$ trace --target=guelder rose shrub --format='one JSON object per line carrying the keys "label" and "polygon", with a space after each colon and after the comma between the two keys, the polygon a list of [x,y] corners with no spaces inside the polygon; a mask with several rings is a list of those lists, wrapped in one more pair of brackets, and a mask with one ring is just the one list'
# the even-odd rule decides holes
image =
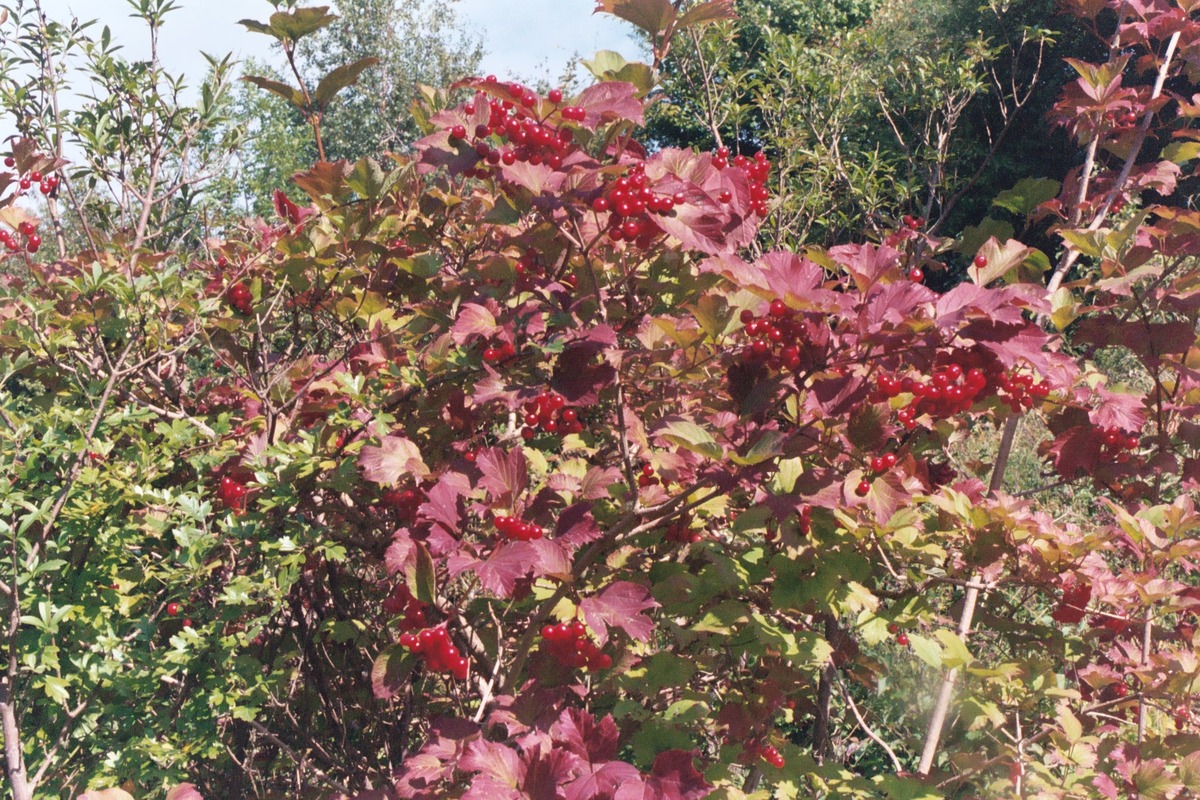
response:
{"label": "guelder rose shrub", "polygon": [[[632,83],[602,82],[570,98],[488,78],[462,81],[468,100],[433,112],[411,159],[318,164],[294,179],[307,201],[275,195],[279,219],[233,233],[173,291],[188,303],[150,303],[127,288],[152,284],[164,253],[129,263],[95,254],[29,266],[29,280],[8,279],[4,315],[6,448],[38,412],[30,397],[52,389],[54,359],[96,348],[95,379],[162,426],[163,443],[181,441],[176,469],[156,472],[156,495],[130,491],[110,501],[122,515],[192,516],[180,555],[190,572],[171,578],[197,593],[165,614],[189,620],[169,641],[180,670],[211,670],[145,702],[178,702],[227,741],[266,741],[314,787],[410,798],[991,797],[1187,797],[1200,790],[1200,739],[1192,716],[1200,670],[1195,636],[1200,360],[1197,331],[1200,223],[1179,185],[1199,151],[1192,77],[1200,46],[1190,3],[1073,3],[1110,50],[1105,64],[1070,63],[1079,76],[1056,109],[1085,159],[1062,186],[1021,182],[1003,201],[1063,243],[1058,253],[993,238],[974,253],[964,281],[940,294],[922,280],[947,266],[950,245],[910,218],[882,242],[757,254],[754,233],[771,208],[769,154],[648,149],[636,139],[645,101]],[[162,585],[136,580],[137,553],[104,567],[127,582],[71,599],[70,588],[32,576],[1,598],[23,630],[39,602],[109,607],[116,636],[143,624]],[[1060,520],[1040,505],[1039,486],[1018,497],[1005,492],[1004,467],[1018,431],[1041,431],[1046,480],[1095,493],[1090,517]],[[603,4],[658,38],[730,13],[729,3],[703,3],[686,12],[651,1]],[[85,470],[79,454],[61,471],[18,461],[8,488],[50,496]],[[78,443],[79,453],[119,453],[139,436],[118,415],[100,416]],[[53,706],[122,678],[60,664],[65,697],[32,695],[24,702]],[[217,748],[161,763],[222,792]],[[958,442],[1002,430],[994,469],[965,465]],[[174,330],[197,331],[168,381],[153,355]],[[5,524],[49,553],[71,548],[52,524],[17,530],[10,504]],[[1131,365],[1122,383],[1096,365],[1117,347]],[[66,618],[39,626],[41,637],[92,631]],[[28,689],[35,670],[19,659],[9,671]],[[162,640],[130,638],[150,656]],[[129,320],[114,340],[107,314]],[[133,657],[98,637],[113,659]]]}

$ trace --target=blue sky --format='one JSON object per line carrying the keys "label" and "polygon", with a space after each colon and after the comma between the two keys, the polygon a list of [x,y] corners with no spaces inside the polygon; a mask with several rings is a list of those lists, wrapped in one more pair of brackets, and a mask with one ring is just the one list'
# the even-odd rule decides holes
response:
{"label": "blue sky", "polygon": [[[482,34],[486,53],[481,72],[512,78],[557,77],[574,53],[587,57],[602,49],[616,50],[632,60],[638,47],[629,34],[630,27],[607,15],[593,15],[594,0],[457,0],[456,7],[465,26]],[[204,74],[206,65],[199,51],[217,54],[231,52],[237,57],[269,55],[270,40],[248,32],[236,22],[243,18],[265,19],[273,9],[267,0],[175,0],[180,7],[168,15],[160,35],[160,56],[170,72],[183,72],[194,86]],[[95,35],[107,23],[115,40],[125,45],[126,58],[144,58],[148,48],[143,23],[130,17],[128,0],[42,0],[49,18],[63,20],[75,15],[82,20],[98,19]],[[330,0],[311,0],[311,5],[328,4]]]}

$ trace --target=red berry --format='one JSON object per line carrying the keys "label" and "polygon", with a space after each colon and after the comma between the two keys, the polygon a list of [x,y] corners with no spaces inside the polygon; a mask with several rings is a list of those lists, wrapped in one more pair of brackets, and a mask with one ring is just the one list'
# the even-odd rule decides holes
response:
{"label": "red berry", "polygon": [[981,269],[987,266],[988,262],[987,258],[982,255],[977,255],[973,262],[975,267]]}
{"label": "red berry", "polygon": [[41,182],[43,176],[41,172],[35,170],[30,173],[29,178],[32,182]]}
{"label": "red berry", "polygon": [[902,632],[897,635],[895,640],[897,644],[904,647],[908,646],[910,642],[909,638],[906,634]]}
{"label": "red berry", "polygon": [[166,613],[171,617],[177,616],[180,610],[180,604],[177,602],[169,602],[166,607]]}
{"label": "red berry", "polygon": [[893,622],[888,624],[887,629],[890,634],[896,634],[899,632],[899,628],[898,624]]}
{"label": "red berry", "polygon": [[11,168],[15,166],[15,160],[12,156],[8,156],[4,158],[4,163],[5,167]]}
{"label": "red berry", "polygon": [[862,479],[856,488],[856,494],[861,497],[866,496],[869,492],[871,488],[871,484],[866,479]]}
{"label": "red berry", "polygon": [[552,103],[557,104],[561,102],[563,98],[563,94],[561,90],[556,88],[549,91],[546,98]]}
{"label": "red berry", "polygon": [[466,127],[460,124],[458,125],[454,125],[450,130],[450,138],[453,140],[461,140],[466,138]]}
{"label": "red berry", "polygon": [[182,623],[184,628],[193,628],[193,621],[189,618],[185,618]]}
{"label": "red berry", "polygon": [[920,267],[915,267],[909,271],[909,279],[913,282],[922,282],[925,276],[923,271]]}
{"label": "red berry", "polygon": [[598,213],[602,213],[609,210],[609,202],[608,198],[601,196],[592,201],[592,209]]}
{"label": "red berry", "polygon": [[733,196],[731,191],[726,190],[722,190],[718,195],[718,199],[720,203],[725,204],[729,203],[732,199]]}

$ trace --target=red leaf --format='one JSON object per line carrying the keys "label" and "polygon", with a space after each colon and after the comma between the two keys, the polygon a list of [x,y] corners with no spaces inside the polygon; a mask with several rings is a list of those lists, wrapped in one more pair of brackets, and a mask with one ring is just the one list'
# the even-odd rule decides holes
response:
{"label": "red leaf", "polygon": [[1063,596],[1058,605],[1051,615],[1054,620],[1066,624],[1076,624],[1082,621],[1086,615],[1086,607],[1091,598],[1092,590],[1091,584],[1086,579],[1070,574],[1065,580],[1063,586]]}
{"label": "red leaf", "polygon": [[528,467],[523,451],[519,448],[508,451],[498,448],[490,448],[477,454],[477,464],[483,475],[479,485],[487,491],[495,505],[511,509],[516,501],[526,490],[528,483]]}
{"label": "red leaf", "polygon": [[708,794],[712,788],[693,764],[693,753],[681,750],[668,750],[659,754],[655,759],[651,774],[642,785],[626,785],[617,791],[614,800],[698,800]]}
{"label": "red leaf", "polygon": [[640,126],[644,124],[644,110],[642,102],[638,98],[638,88],[630,83],[610,81],[593,85],[582,92],[576,100],[576,105],[583,108],[586,114],[584,124],[594,129],[599,123],[620,120],[630,121]]}
{"label": "red leaf", "polygon": [[473,303],[467,303],[462,306],[451,330],[451,337],[456,344],[461,345],[478,336],[488,337],[494,333],[497,327],[497,322],[491,311],[484,306]]}
{"label": "red leaf", "polygon": [[475,571],[482,586],[499,597],[507,597],[511,595],[518,581],[528,575],[540,562],[538,550],[529,542],[508,542],[497,547],[487,559],[476,566]]}
{"label": "red leaf", "polygon": [[608,13],[630,22],[653,36],[663,33],[676,19],[676,11],[669,0],[597,0],[597,6],[594,13]]}
{"label": "red leaf", "polygon": [[551,734],[555,742],[563,746],[592,763],[607,761],[616,758],[619,739],[619,730],[610,714],[597,722],[594,716],[583,710],[571,708],[563,711],[559,719],[551,729]]}
{"label": "red leaf", "polygon": [[469,744],[466,752],[458,765],[460,769],[469,772],[475,772],[492,780],[497,785],[515,791],[523,780],[525,771],[518,753],[509,747],[482,739],[476,739]]}
{"label": "red leaf", "polygon": [[182,783],[169,790],[166,795],[166,800],[204,800],[203,797],[193,784],[189,783]]}
{"label": "red leaf", "polygon": [[440,477],[438,481],[426,494],[426,501],[418,507],[418,514],[423,518],[441,526],[448,533],[456,536],[460,532],[464,517],[462,498],[470,489],[469,481],[462,473],[448,472]]}
{"label": "red leaf", "polygon": [[565,800],[598,800],[611,797],[620,787],[645,786],[640,772],[633,765],[620,761],[609,761],[598,765],[590,765],[584,768],[583,774],[565,786]]}
{"label": "red leaf", "polygon": [[602,646],[608,641],[608,627],[620,628],[633,638],[642,641],[648,640],[653,630],[653,621],[642,613],[659,606],[644,587],[624,580],[609,585],[595,595],[584,599],[580,604],[580,609],[588,626],[595,632],[597,644]]}

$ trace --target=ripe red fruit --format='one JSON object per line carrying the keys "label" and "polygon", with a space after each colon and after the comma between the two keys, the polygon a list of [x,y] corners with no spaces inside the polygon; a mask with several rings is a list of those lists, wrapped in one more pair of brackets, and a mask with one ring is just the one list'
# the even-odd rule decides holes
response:
{"label": "ripe red fruit", "polygon": [[556,88],[549,91],[546,98],[552,103],[557,104],[561,102],[563,98],[563,94],[561,90]]}
{"label": "ripe red fruit", "polygon": [[973,262],[975,267],[981,269],[987,266],[988,262],[987,258],[982,255],[977,255]]}
{"label": "ripe red fruit", "polygon": [[909,279],[913,282],[920,282],[924,280],[925,275],[922,269],[918,267],[915,267],[909,271]]}
{"label": "ripe red fruit", "polygon": [[4,158],[4,163],[5,167],[11,168],[15,166],[15,160],[12,156],[8,156]]}
{"label": "ripe red fruit", "polygon": [[169,602],[166,607],[166,613],[171,617],[177,616],[180,610],[180,604],[177,602]]}
{"label": "ripe red fruit", "polygon": [[453,140],[461,140],[466,138],[466,127],[460,124],[458,125],[454,125],[450,130],[450,138]]}
{"label": "ripe red fruit", "polygon": [[193,622],[191,618],[185,618],[182,623],[184,628],[193,628]]}
{"label": "ripe red fruit", "polygon": [[910,643],[909,637],[904,633],[899,633],[896,637],[895,641],[899,645],[905,647],[909,645]]}
{"label": "ripe red fruit", "polygon": [[592,201],[592,209],[599,213],[607,212],[610,204],[608,198],[601,196]]}
{"label": "ripe red fruit", "polygon": [[899,628],[898,624],[893,622],[888,624],[887,629],[890,634],[896,634],[899,632]]}
{"label": "ripe red fruit", "polygon": [[863,497],[867,495],[871,488],[870,482],[863,478],[857,486],[855,491],[858,496]]}
{"label": "ripe red fruit", "polygon": [[720,203],[725,204],[729,203],[732,199],[732,192],[726,190],[722,190],[718,195],[718,199]]}

